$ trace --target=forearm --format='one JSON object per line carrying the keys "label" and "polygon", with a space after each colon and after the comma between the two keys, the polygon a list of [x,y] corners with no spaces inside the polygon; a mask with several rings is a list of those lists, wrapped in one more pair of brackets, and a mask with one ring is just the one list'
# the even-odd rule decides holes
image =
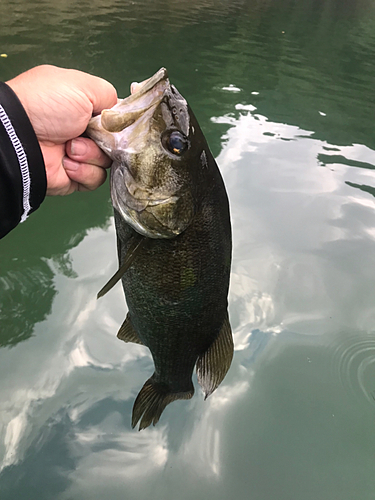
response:
{"label": "forearm", "polygon": [[32,212],[37,209],[44,199],[46,192],[46,176],[43,158],[37,138],[29,119],[24,109],[16,95],[6,84],[0,82],[0,238],[4,236]]}

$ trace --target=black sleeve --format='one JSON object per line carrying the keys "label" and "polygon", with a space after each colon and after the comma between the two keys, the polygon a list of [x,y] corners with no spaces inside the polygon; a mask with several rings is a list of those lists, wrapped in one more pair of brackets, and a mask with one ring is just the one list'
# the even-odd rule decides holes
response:
{"label": "black sleeve", "polygon": [[46,177],[44,161],[38,141],[29,119],[19,99],[10,87],[4,83],[0,82],[0,239],[40,206],[46,194]]}

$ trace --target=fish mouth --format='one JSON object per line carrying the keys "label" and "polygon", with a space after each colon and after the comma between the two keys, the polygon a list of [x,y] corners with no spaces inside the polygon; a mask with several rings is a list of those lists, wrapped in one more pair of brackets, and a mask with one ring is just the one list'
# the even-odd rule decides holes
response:
{"label": "fish mouth", "polygon": [[143,236],[155,239],[164,239],[173,238],[180,234],[181,230],[177,228],[172,228],[164,224],[155,216],[154,209],[164,205],[173,205],[177,203],[178,197],[174,195],[158,198],[148,193],[144,192],[139,196],[135,196],[131,194],[128,184],[130,185],[131,179],[129,172],[126,168],[119,168],[115,169],[111,169],[111,199],[113,207],[117,210],[123,219],[136,231]]}
{"label": "fish mouth", "polygon": [[96,141],[103,150],[111,157],[111,152],[115,150],[126,148],[126,144],[122,139],[120,132],[132,125],[150,110],[155,108],[162,100],[166,91],[170,86],[167,70],[163,67],[149,79],[137,84],[137,91],[123,99],[119,99],[118,103],[110,109],[104,109],[101,114],[91,119],[86,130],[89,137]]}
{"label": "fish mouth", "polygon": [[166,87],[170,85],[167,70],[163,67],[157,71],[154,75],[144,81],[137,84],[137,90],[125,99],[121,103],[131,104],[139,99],[139,98],[147,93],[157,85],[157,84],[164,83]]}

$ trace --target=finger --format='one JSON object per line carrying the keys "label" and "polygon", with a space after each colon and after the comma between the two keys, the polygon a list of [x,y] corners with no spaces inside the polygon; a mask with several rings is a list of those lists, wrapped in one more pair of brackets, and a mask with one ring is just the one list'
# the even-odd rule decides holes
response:
{"label": "finger", "polygon": [[67,142],[66,149],[66,153],[68,157],[76,162],[81,163],[86,163],[98,166],[103,168],[107,168],[111,166],[112,161],[92,140],[87,138],[80,137]]}
{"label": "finger", "polygon": [[99,77],[93,76],[94,75],[81,74],[84,86],[84,90],[86,94],[89,98],[93,106],[93,114],[98,114],[104,109],[110,108],[114,106],[117,102],[117,92],[113,85],[107,81]]}
{"label": "finger", "polygon": [[91,191],[97,188],[104,183],[107,173],[105,169],[99,166],[87,163],[80,163],[73,160],[67,157],[63,157],[63,166],[67,175],[71,181],[78,183],[78,191]]}
{"label": "finger", "polygon": [[76,182],[71,181],[61,163],[65,153],[65,144],[58,145],[48,144],[41,142],[40,145],[44,159],[47,181],[47,191],[46,193],[48,196],[67,195],[77,190]]}

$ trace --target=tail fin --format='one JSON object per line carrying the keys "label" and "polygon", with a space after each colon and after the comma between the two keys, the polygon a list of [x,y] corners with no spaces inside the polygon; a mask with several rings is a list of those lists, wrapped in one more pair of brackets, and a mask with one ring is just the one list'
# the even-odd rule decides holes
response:
{"label": "tail fin", "polygon": [[132,421],[132,427],[133,429],[141,418],[139,430],[142,430],[152,424],[155,425],[159,420],[162,413],[167,405],[172,402],[179,399],[191,399],[194,393],[193,385],[190,391],[174,393],[170,391],[167,385],[162,383],[155,382],[152,377],[147,380],[136,398],[133,408]]}

